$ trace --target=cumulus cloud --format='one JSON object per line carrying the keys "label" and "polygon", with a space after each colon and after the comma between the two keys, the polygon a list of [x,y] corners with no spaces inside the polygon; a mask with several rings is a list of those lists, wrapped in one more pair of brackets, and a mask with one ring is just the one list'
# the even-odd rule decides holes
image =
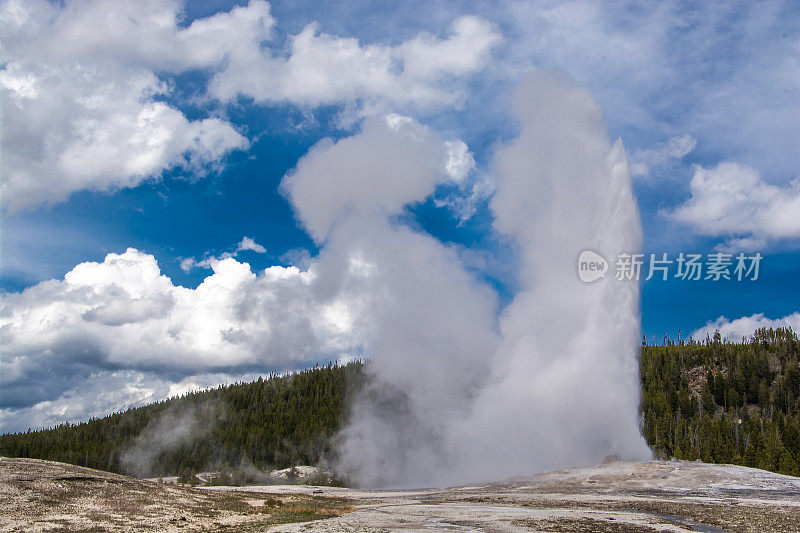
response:
{"label": "cumulus cloud", "polygon": [[797,180],[786,186],[773,185],[764,181],[756,170],[739,164],[727,162],[710,169],[697,166],[690,184],[690,197],[682,204],[667,213],[673,219],[688,226],[701,235],[726,238],[725,248],[752,250],[762,248],[770,242],[797,239],[800,235],[800,184]]}
{"label": "cumulus cloud", "polygon": [[61,280],[46,281],[19,293],[3,295],[0,322],[4,351],[2,366],[4,395],[2,409],[69,401],[68,393],[77,383],[96,374],[109,375],[118,372],[157,372],[179,379],[197,374],[218,372],[239,375],[256,368],[293,368],[360,349],[357,338],[345,335],[348,324],[331,310],[346,314],[349,305],[344,296],[316,297],[311,289],[316,275],[311,271],[273,266],[256,275],[247,264],[228,258],[212,264],[213,272],[194,290],[175,285],[161,273],[154,257],[131,248],[121,254],[109,254],[102,263],[88,262],[76,266]]}
{"label": "cumulus cloud", "polygon": [[722,338],[734,342],[739,342],[743,339],[750,339],[757,329],[764,328],[790,328],[796,332],[800,331],[800,312],[796,312],[781,318],[771,319],[766,317],[761,313],[730,320],[723,316],[708,322],[702,327],[693,332],[691,336],[694,340],[702,341],[708,337],[713,338],[716,332],[720,332]]}
{"label": "cumulus cloud", "polygon": [[310,23],[299,33],[288,38],[288,57],[279,57],[266,48],[244,50],[229,57],[225,67],[212,78],[210,93],[223,100],[230,100],[242,95],[260,102],[290,102],[310,106],[360,101],[366,106],[386,110],[385,106],[426,108],[459,103],[463,98],[463,83],[457,83],[458,79],[480,71],[486,66],[491,50],[501,39],[490,23],[473,16],[463,16],[453,23],[450,36],[446,40],[425,33],[396,46],[364,45],[354,38],[339,37],[320,32],[319,23]]}
{"label": "cumulus cloud", "polygon": [[[299,256],[304,268],[272,266],[258,273],[231,255],[260,245],[245,237],[227,257],[206,258],[212,271],[195,290],[178,286],[162,274],[153,256],[134,249],[76,266],[61,280],[46,281],[18,293],[3,295],[0,329],[3,338],[4,416],[20,415],[18,426],[59,419],[62,414],[93,413],[78,386],[83,380],[118,383],[126,372],[140,375],[151,392],[107,397],[106,412],[165,394],[165,383],[191,382],[194,375],[238,376],[259,370],[294,368],[326,360],[345,360],[385,351],[397,355],[392,364],[401,366],[401,356],[411,362],[428,357],[433,350],[461,363],[478,364],[491,345],[495,299],[491,290],[476,283],[460,264],[458,253],[428,236],[398,226],[391,220],[407,203],[421,200],[440,183],[454,179],[447,168],[451,155],[448,144],[429,129],[410,120],[369,121],[360,133],[336,143],[322,140],[285,179],[285,186],[301,220],[328,241],[318,257]],[[344,195],[320,194],[320,180]],[[467,386],[455,378],[440,391]],[[393,146],[405,158],[399,161],[387,156]],[[428,376],[419,375],[419,387],[433,386]],[[311,174],[320,158],[331,161]],[[318,219],[320,211],[330,216]]]}
{"label": "cumulus cloud", "polygon": [[361,44],[355,39],[323,34],[315,23],[288,39],[289,54],[273,53],[284,45],[271,39],[275,22],[268,3],[260,0],[182,25],[182,4],[174,0],[148,0],[134,4],[100,0],[55,4],[42,0],[5,0],[0,7],[0,21],[3,25],[4,62],[0,74],[0,89],[4,115],[2,191],[5,209],[15,210],[60,201],[79,190],[111,191],[159,178],[165,170],[178,167],[197,177],[218,166],[230,151],[248,147],[248,140],[225,118],[211,114],[193,120],[167,101],[175,92],[170,76],[190,71],[204,71],[211,77],[206,91],[198,97],[231,101],[243,96],[268,104],[290,103],[308,107],[330,104],[356,104],[360,113],[390,107],[433,107],[456,104],[463,99],[463,79],[483,69],[499,37],[489,23],[471,16],[455,20],[450,37],[443,40],[425,33],[395,47]]}
{"label": "cumulus cloud", "polygon": [[[102,417],[114,411],[131,407],[136,407],[159,401],[194,390],[212,387],[224,383],[243,382],[258,379],[255,373],[201,373],[186,377],[166,375],[157,371],[111,370],[95,369],[87,375],[72,377],[75,368],[57,367],[62,376],[52,376],[46,387],[56,386],[60,392],[50,400],[41,400],[41,395],[25,398],[17,405],[10,404],[8,395],[3,398],[4,406],[0,408],[0,431],[23,431],[29,428],[49,427],[69,421],[73,422],[93,417]],[[25,391],[34,390],[33,385]]]}
{"label": "cumulus cloud", "polygon": [[150,1],[139,4],[112,2],[68,2],[62,6],[44,1],[25,2],[6,0],[0,7],[0,20],[3,25],[4,64],[0,76],[3,111],[3,207],[13,210],[62,201],[75,191],[86,189],[108,191],[135,186],[146,180],[159,178],[163,171],[177,166],[200,176],[232,150],[245,148],[249,141],[227,121],[215,116],[192,120],[163,100],[171,93],[170,85],[155,72],[175,72],[203,64],[196,45],[208,38],[196,25],[186,29],[178,28],[179,3]]}

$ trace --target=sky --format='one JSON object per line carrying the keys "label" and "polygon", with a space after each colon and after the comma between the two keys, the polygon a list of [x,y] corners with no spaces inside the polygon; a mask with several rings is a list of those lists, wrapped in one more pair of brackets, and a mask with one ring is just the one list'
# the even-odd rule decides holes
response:
{"label": "sky", "polygon": [[[651,341],[721,334],[737,341],[759,327],[800,326],[800,6],[791,2],[615,2],[334,2],[196,1],[146,0],[142,2],[6,0],[0,3],[0,140],[0,288],[0,430],[11,431],[81,420],[198,388],[326,362],[369,358],[377,341],[366,315],[375,303],[408,289],[409,279],[433,280],[432,293],[458,283],[474,285],[488,323],[497,322],[527,280],[518,239],[497,224],[498,154],[521,133],[511,109],[512,94],[531,73],[550,72],[586,89],[597,104],[610,141],[622,140],[641,220],[643,265],[640,311],[642,333]],[[684,279],[675,276],[679,254],[731,254],[730,279]],[[380,234],[407,243],[418,259],[396,267],[420,268],[410,277],[373,271],[384,263],[356,254],[358,241],[388,257]],[[738,281],[733,271],[737,255],[760,257],[759,270]],[[650,254],[672,261],[667,278],[647,277]],[[618,257],[608,257],[608,277],[615,276]],[[382,292],[363,280],[379,275]]]}

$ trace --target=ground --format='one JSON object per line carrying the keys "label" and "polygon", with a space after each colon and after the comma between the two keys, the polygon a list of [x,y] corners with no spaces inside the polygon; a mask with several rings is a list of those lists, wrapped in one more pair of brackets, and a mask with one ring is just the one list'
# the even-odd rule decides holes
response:
{"label": "ground", "polygon": [[0,458],[0,531],[247,531],[263,531],[276,524],[327,518],[353,510],[346,500],[336,497],[321,497],[311,493],[274,495],[244,490],[234,492],[205,490],[182,485],[154,482],[61,463],[31,459]]}
{"label": "ground", "polygon": [[592,467],[555,471],[496,483],[438,489],[410,490],[366,490],[292,485],[198,488],[162,484],[53,462],[2,458],[0,462],[0,531],[96,531],[124,529],[130,531],[328,531],[332,532],[391,531],[528,532],[532,531],[625,532],[666,531],[800,531],[800,479],[737,466],[681,462],[610,463]]}

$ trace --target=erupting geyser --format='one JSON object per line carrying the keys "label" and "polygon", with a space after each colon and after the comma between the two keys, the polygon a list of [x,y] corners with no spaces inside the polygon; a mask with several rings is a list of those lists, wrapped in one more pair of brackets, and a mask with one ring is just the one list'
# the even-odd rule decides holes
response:
{"label": "erupting geyser", "polygon": [[459,452],[465,459],[454,477],[518,475],[547,469],[596,463],[611,455],[632,459],[649,458],[649,451],[639,432],[637,411],[639,399],[637,352],[640,337],[638,286],[636,281],[615,281],[613,273],[590,285],[579,281],[575,263],[582,249],[600,250],[610,261],[620,253],[640,250],[641,228],[622,142],[610,146],[598,107],[586,91],[552,75],[540,74],[529,79],[517,92],[514,108],[522,126],[519,137],[496,155],[497,191],[491,203],[497,231],[513,236],[520,249],[520,277],[522,288],[500,318],[501,343],[491,362],[492,374],[472,402],[470,413],[446,432],[463,445]]}
{"label": "erupting geyser", "polygon": [[494,154],[496,191],[491,203],[497,231],[514,239],[517,249],[519,290],[512,302],[499,314],[495,292],[466,272],[456,250],[394,221],[407,204],[427,198],[438,184],[449,180],[447,160],[454,152],[431,130],[401,116],[367,123],[360,134],[337,142],[325,141],[310,151],[283,183],[298,215],[323,250],[311,270],[317,297],[336,296],[347,310],[347,328],[359,334],[370,359],[371,383],[354,405],[351,419],[339,438],[339,466],[364,485],[426,485],[464,482],[600,462],[609,455],[638,460],[650,456],[638,427],[638,283],[614,280],[613,272],[591,284],[580,282],[575,263],[582,250],[596,250],[612,261],[619,253],[639,250],[641,229],[622,143],[609,143],[600,110],[587,92],[553,73],[538,73],[520,86],[512,108],[521,128],[517,139]]}

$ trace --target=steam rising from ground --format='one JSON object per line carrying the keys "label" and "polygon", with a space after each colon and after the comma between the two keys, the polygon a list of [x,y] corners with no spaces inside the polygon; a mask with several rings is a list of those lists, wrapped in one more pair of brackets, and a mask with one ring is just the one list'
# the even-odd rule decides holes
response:
{"label": "steam rising from ground", "polygon": [[205,439],[214,427],[221,422],[225,414],[223,407],[216,403],[206,402],[202,404],[183,406],[179,404],[170,405],[161,413],[147,424],[121,456],[122,466],[126,472],[141,477],[164,474],[163,457],[185,445],[191,445],[201,439]]}
{"label": "steam rising from ground", "polygon": [[636,460],[650,455],[637,426],[638,386],[636,357],[639,334],[637,283],[606,279],[590,285],[580,283],[575,270],[578,254],[589,247],[610,257],[640,249],[641,229],[623,146],[609,143],[599,109],[587,92],[552,74],[535,74],[519,88],[513,108],[521,129],[516,140],[496,153],[497,191],[491,204],[497,230],[514,238],[519,250],[521,290],[497,320],[496,301],[489,290],[465,271],[455,252],[433,239],[390,222],[405,204],[422,199],[447,178],[441,167],[429,163],[444,160],[436,148],[443,145],[429,130],[413,123],[369,124],[360,135],[313,150],[283,184],[305,225],[323,247],[318,266],[334,285],[348,284],[353,293],[367,294],[354,325],[371,333],[366,348],[372,356],[372,382],[354,407],[351,421],[340,437],[340,467],[364,485],[413,485],[453,483],[598,462],[610,454]]}
{"label": "steam rising from ground", "polygon": [[637,355],[639,338],[638,284],[607,279],[590,285],[581,283],[576,274],[576,259],[581,250],[591,247],[611,258],[622,252],[638,252],[641,242],[641,229],[623,148],[620,140],[610,147],[598,107],[588,93],[552,76],[537,76],[521,86],[513,106],[523,127],[519,138],[497,154],[498,191],[491,202],[498,230],[514,237],[520,248],[522,289],[500,319],[501,343],[491,362],[492,375],[473,402],[469,416],[456,422],[448,434],[455,436],[463,459],[456,477],[506,475],[563,466],[597,463],[610,454],[638,460],[650,454],[638,430],[637,413],[639,394]]}

